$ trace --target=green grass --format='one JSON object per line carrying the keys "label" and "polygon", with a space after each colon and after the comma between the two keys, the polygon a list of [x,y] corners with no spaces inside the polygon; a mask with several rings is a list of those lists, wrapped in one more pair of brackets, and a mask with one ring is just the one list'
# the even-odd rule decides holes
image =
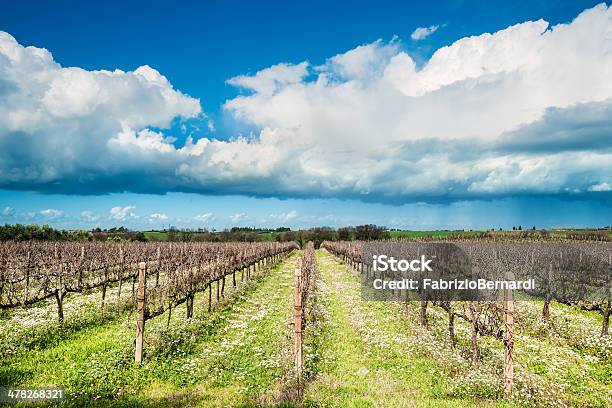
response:
{"label": "green grass", "polygon": [[503,343],[491,337],[479,337],[479,360],[475,368],[470,365],[470,325],[456,318],[456,349],[451,349],[447,336],[447,315],[441,308],[430,306],[428,310],[428,328],[419,326],[419,303],[362,301],[359,274],[342,265],[327,253],[319,252],[317,256],[321,277],[318,291],[320,323],[314,330],[318,335],[312,341],[309,373],[311,380],[306,389],[306,402],[313,406],[412,406],[435,407],[458,406],[544,406],[607,407],[612,405],[612,337],[599,337],[601,316],[564,305],[552,303],[549,323],[544,323],[541,318],[542,302],[534,301],[517,302],[515,350],[515,387],[511,401],[504,400],[502,379]]}
{"label": "green grass", "polygon": [[[16,354],[60,344],[66,337],[85,329],[118,320],[129,310],[133,307],[130,283],[124,283],[122,297],[118,298],[118,284],[110,286],[107,291],[105,310],[100,310],[101,296],[101,289],[97,288],[88,292],[80,294],[68,294],[64,300],[64,320],[62,324],[58,323],[55,299],[49,299],[26,307],[4,312],[0,321],[0,355],[6,358]],[[4,371],[0,365],[0,384],[9,383],[3,375]]]}
{"label": "green grass", "polygon": [[278,237],[280,234],[279,232],[275,232],[271,231],[269,232],[259,232],[258,235],[259,236],[264,240],[267,241],[276,241]]}
{"label": "green grass", "polygon": [[102,323],[64,334],[58,343],[18,353],[1,361],[0,372],[4,382],[25,387],[41,387],[56,386],[65,388],[68,396],[65,406],[245,406],[281,403],[286,398],[289,379],[288,372],[292,361],[289,322],[291,318],[293,273],[298,257],[296,253],[286,261],[248,283],[244,283],[211,313],[207,313],[207,293],[196,296],[195,317],[189,321],[183,318],[185,311],[182,307],[175,310],[168,329],[165,316],[146,323],[144,363],[139,367],[133,361],[134,315],[126,314],[116,321]]}
{"label": "green grass", "polygon": [[[548,324],[541,320],[542,301],[522,301],[516,303],[515,340],[515,373],[514,402],[523,406],[534,406],[609,407],[612,403],[612,338],[599,336],[601,317],[594,313],[585,312],[572,307],[555,303],[551,304],[551,314]],[[474,369],[468,364],[471,347],[470,341],[471,329],[468,323],[456,318],[457,348],[453,351],[448,348],[446,311],[432,306],[428,310],[428,329],[414,327],[421,338],[421,350],[427,355],[434,356],[445,365],[444,374],[454,384],[450,390],[450,396],[478,396],[485,392],[493,398],[501,398],[503,394],[501,380],[503,353],[503,343],[491,337],[479,337],[479,365]],[[419,304],[410,303],[402,308],[403,318],[410,322],[419,322]],[[396,303],[389,306],[399,308]]]}
{"label": "green grass", "polygon": [[[175,309],[168,328],[165,315],[146,323],[144,364],[133,364],[135,316],[116,301],[116,288],[109,289],[106,314],[99,313],[99,293],[69,297],[66,301],[66,321],[62,327],[55,322],[54,301],[0,315],[0,383],[28,387],[62,386],[69,395],[63,406],[167,406],[294,406],[296,398],[292,359],[293,272],[299,265],[300,251],[233,290],[227,285],[226,298],[207,313],[208,292],[196,295],[194,319],[185,320],[185,307]],[[541,321],[541,301],[517,302],[515,363],[516,397],[511,403],[502,399],[501,368],[503,345],[491,337],[479,338],[480,354],[476,369],[470,366],[470,325],[456,319],[457,348],[451,349],[447,340],[446,312],[436,307],[428,308],[428,328],[420,327],[418,303],[363,301],[359,274],[345,266],[327,252],[316,250],[318,274],[310,303],[304,335],[304,405],[312,407],[395,407],[552,406],[605,407],[612,406],[612,338],[600,338],[601,315],[554,303],[548,324]],[[126,299],[131,293],[130,284],[123,287]]]}
{"label": "green grass", "polygon": [[145,231],[143,233],[145,237],[148,241],[166,241],[167,239],[167,234],[166,232],[152,231]]}
{"label": "green grass", "polygon": [[470,406],[491,405],[491,401],[448,397],[448,389],[451,385],[435,360],[421,353],[406,340],[410,334],[406,326],[407,322],[384,302],[365,301],[361,299],[359,277],[349,271],[328,253],[317,250],[317,265],[320,275],[315,296],[320,305],[317,313],[319,317],[318,327],[313,329],[317,335],[309,337],[306,344],[307,355],[306,366],[310,381],[306,386],[304,401],[305,406],[355,406],[360,407],[377,406],[465,407]]}

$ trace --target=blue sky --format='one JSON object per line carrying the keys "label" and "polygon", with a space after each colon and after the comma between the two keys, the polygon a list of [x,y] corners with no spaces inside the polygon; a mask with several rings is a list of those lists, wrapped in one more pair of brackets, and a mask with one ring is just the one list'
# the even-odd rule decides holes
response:
{"label": "blue sky", "polygon": [[371,223],[410,229],[511,227],[518,224],[543,226],[608,226],[612,218],[611,89],[603,78],[610,68],[612,13],[605,4],[585,1],[476,2],[456,1],[429,3],[385,2],[314,2],[290,4],[283,2],[197,2],[179,5],[167,2],[106,2],[91,7],[80,2],[4,2],[0,22],[0,116],[0,218],[0,222],[37,222],[65,228],[124,225],[139,229],[167,226],[222,228],[239,225],[303,227]]}

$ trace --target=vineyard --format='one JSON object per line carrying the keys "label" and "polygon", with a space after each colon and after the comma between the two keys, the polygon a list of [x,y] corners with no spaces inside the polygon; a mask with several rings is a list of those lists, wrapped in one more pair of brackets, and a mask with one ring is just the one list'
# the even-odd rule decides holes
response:
{"label": "vineyard", "polygon": [[[0,385],[65,389],[65,406],[270,406],[281,405],[332,406],[507,406],[606,407],[612,405],[612,338],[609,334],[610,295],[578,300],[559,290],[526,294],[533,299],[519,302],[520,293],[502,293],[499,298],[475,301],[428,298],[417,300],[398,297],[379,302],[363,292],[362,279],[374,274],[363,254],[384,242],[324,242],[319,250],[308,242],[301,251],[295,243],[248,243],[10,242],[0,243]],[[583,268],[582,264],[566,266],[575,248],[547,243],[531,248],[529,256],[514,244],[491,247],[458,241],[461,250],[480,262],[479,268],[518,272],[528,267],[547,277],[551,268]],[[585,243],[581,250],[609,275],[611,250],[608,243]],[[605,287],[610,282],[590,281],[590,286]]]}
{"label": "vineyard", "polygon": [[[419,301],[397,301],[392,305],[400,315],[419,323],[419,341],[425,340],[421,352],[444,362],[454,390],[449,393],[459,396],[503,398],[521,405],[535,406],[609,406],[612,401],[612,340],[609,334],[609,320],[612,310],[610,288],[610,279],[612,268],[612,245],[592,243],[587,245],[542,243],[537,245],[507,244],[484,245],[465,242],[453,245],[471,257],[472,267],[482,273],[489,271],[518,274],[525,271],[537,275],[551,285],[554,278],[566,282],[571,279],[572,285],[558,289],[529,294],[529,301],[515,301],[515,294],[505,290],[500,300],[456,301],[424,297]],[[339,242],[324,242],[322,246],[363,277],[373,273],[369,264],[363,261],[371,259],[372,247],[376,254],[385,243]],[[600,291],[599,296],[578,299],[574,296],[584,288],[585,276],[589,285]],[[592,272],[594,264],[599,273],[588,276],[587,269]],[[408,249],[423,246],[410,243]],[[595,321],[600,321],[600,329],[596,329]],[[369,245],[370,253],[363,254]]]}

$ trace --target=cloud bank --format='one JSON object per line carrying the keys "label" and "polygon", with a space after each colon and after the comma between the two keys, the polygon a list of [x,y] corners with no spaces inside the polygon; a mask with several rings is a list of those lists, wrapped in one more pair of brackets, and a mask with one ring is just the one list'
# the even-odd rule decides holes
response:
{"label": "cloud bank", "polygon": [[[551,26],[543,20],[520,23],[495,33],[463,38],[436,51],[420,70],[399,41],[368,43],[330,58],[321,65],[283,63],[227,81],[245,92],[222,106],[235,119],[261,129],[257,135],[224,140],[190,138],[179,148],[167,129],[172,121],[201,116],[200,101],[175,90],[165,77],[147,65],[130,72],[91,71],[61,67],[44,48],[24,47],[6,32],[0,35],[0,188],[76,194],[97,194],[126,191],[146,193],[185,192],[295,197],[341,197],[383,202],[434,201],[522,195],[584,195],[608,200],[612,176],[612,9],[602,4],[580,14],[570,23]],[[113,218],[124,216],[119,209]]]}

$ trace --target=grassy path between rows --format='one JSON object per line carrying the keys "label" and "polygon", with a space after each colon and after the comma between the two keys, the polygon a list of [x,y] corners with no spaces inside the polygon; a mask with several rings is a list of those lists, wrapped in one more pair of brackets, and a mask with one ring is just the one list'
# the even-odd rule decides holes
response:
{"label": "grassy path between rows", "polygon": [[197,294],[194,319],[186,321],[184,306],[174,310],[168,327],[166,314],[147,323],[145,334],[145,360],[141,367],[133,364],[134,318],[133,313],[122,319],[88,327],[68,335],[58,344],[29,351],[1,360],[3,377],[13,378],[19,386],[40,387],[56,386],[65,388],[69,398],[61,405],[70,406],[244,406],[277,405],[291,397],[290,373],[292,362],[292,342],[291,333],[293,273],[299,262],[299,253],[294,253],[287,259],[239,286],[237,291],[227,290],[226,299],[210,313],[206,312],[208,293]]}
{"label": "grassy path between rows", "polygon": [[[146,323],[144,362],[140,367],[133,363],[135,322],[133,313],[109,307],[105,318],[92,318],[99,310],[98,294],[71,299],[71,315],[79,319],[78,312],[87,311],[70,329],[41,337],[25,347],[11,348],[11,336],[0,336],[0,345],[5,352],[0,357],[0,382],[25,387],[63,387],[69,397],[61,406],[178,407],[233,407],[294,406],[296,387],[292,374],[293,358],[292,354],[293,272],[299,265],[301,254],[299,250],[280,263],[254,274],[250,281],[239,282],[237,290],[231,288],[231,278],[227,281],[225,298],[208,313],[208,292],[196,295],[194,319],[186,320],[184,305],[173,311],[168,327],[166,314]],[[429,308],[429,328],[419,326],[418,303],[364,301],[361,296],[360,276],[326,251],[316,250],[317,274],[310,300],[304,339],[304,381],[303,404],[308,407],[507,407],[513,405],[500,399],[498,389],[501,346],[495,339],[480,338],[481,358],[477,369],[471,369],[467,358],[469,325],[457,321],[457,349],[451,349],[445,341],[446,317],[439,308]],[[558,397],[571,402],[562,406],[604,407],[610,399],[610,346],[597,336],[588,337],[588,333],[596,333],[599,321],[562,308],[553,308],[551,326],[533,325],[541,308],[539,304],[520,304],[522,313],[517,321],[516,375],[519,380],[536,395],[542,406],[555,406]],[[22,311],[35,324],[39,315],[52,316],[52,304],[45,309]],[[0,326],[1,331],[10,330],[12,320],[6,319]],[[586,346],[568,342],[573,337],[585,340]],[[554,381],[565,387],[557,393],[552,393]]]}
{"label": "grassy path between rows", "polygon": [[306,370],[310,378],[304,392],[304,406],[362,407],[464,407],[488,405],[486,401],[449,399],[446,390],[445,376],[435,361],[418,353],[412,346],[415,334],[410,330],[409,323],[385,302],[364,301],[361,297],[360,277],[354,272],[349,270],[328,252],[319,250],[316,255],[319,274],[314,295],[317,305],[314,310],[315,322],[305,348]]}

